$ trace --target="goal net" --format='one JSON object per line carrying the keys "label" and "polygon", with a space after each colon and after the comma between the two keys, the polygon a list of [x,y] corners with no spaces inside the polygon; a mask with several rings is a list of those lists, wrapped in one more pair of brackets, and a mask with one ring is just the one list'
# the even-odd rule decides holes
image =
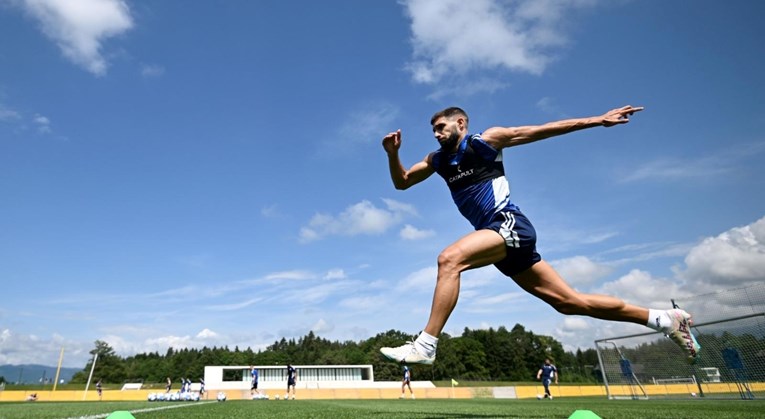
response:
{"label": "goal net", "polygon": [[[695,315],[692,330],[702,348],[697,362],[693,365],[688,365],[680,348],[672,341],[658,332],[653,332],[595,340],[595,345],[599,359],[600,371],[609,399],[633,398],[684,398],[695,397],[749,399],[765,397],[765,284],[751,287],[725,291],[690,298],[678,303],[681,307]],[[716,301],[719,306],[712,315],[696,316]],[[731,310],[732,301],[743,302]],[[698,321],[698,317],[706,317],[706,321]]]}

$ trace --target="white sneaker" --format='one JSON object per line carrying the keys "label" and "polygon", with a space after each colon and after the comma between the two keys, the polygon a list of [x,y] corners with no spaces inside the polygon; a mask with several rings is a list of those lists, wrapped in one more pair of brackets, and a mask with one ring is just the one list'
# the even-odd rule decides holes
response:
{"label": "white sneaker", "polygon": [[429,357],[420,353],[417,349],[413,341],[398,347],[393,348],[389,347],[384,347],[380,349],[380,352],[389,359],[402,363],[424,364],[429,365],[433,364],[435,358],[435,354]]}
{"label": "white sneaker", "polygon": [[411,399],[415,400],[413,399],[415,399],[415,395],[413,393],[411,396]]}
{"label": "white sneaker", "polygon": [[662,328],[663,333],[681,347],[687,357],[687,361],[691,364],[696,362],[701,347],[696,340],[692,333],[690,328],[692,324],[691,315],[680,309],[671,309],[666,312],[672,321],[670,326]]}
{"label": "white sneaker", "polygon": [[399,398],[401,399],[405,399],[405,395],[403,394],[401,394]]}

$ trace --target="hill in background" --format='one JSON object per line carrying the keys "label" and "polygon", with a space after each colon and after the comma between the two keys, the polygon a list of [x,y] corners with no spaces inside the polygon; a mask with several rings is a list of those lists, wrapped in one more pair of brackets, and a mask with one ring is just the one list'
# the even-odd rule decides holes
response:
{"label": "hill in background", "polygon": [[[48,383],[52,383],[55,378],[56,372],[56,367],[32,364],[24,365],[0,365],[0,376],[5,377],[6,383],[35,384],[41,384],[44,379]],[[62,367],[59,376],[59,380],[63,379],[65,383],[70,381],[71,377],[77,372],[81,371],[81,369],[75,368],[70,368]]]}

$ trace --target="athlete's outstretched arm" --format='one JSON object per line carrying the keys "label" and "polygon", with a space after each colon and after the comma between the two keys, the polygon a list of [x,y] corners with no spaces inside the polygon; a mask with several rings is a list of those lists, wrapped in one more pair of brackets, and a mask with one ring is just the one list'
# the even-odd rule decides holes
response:
{"label": "athlete's outstretched arm", "polygon": [[388,156],[389,167],[391,178],[396,189],[403,190],[408,188],[424,180],[434,173],[434,169],[428,162],[429,157],[427,156],[421,161],[414,164],[410,169],[406,170],[400,160],[398,151],[401,145],[401,129],[386,135],[382,140],[382,144]]}
{"label": "athlete's outstretched arm", "polygon": [[534,126],[508,127],[495,127],[487,129],[482,135],[483,139],[494,147],[498,149],[520,145],[592,127],[603,126],[608,127],[629,122],[629,116],[644,109],[643,107],[633,107],[628,105],[620,108],[614,109],[602,115],[585,118],[579,118],[550,122],[542,125]]}

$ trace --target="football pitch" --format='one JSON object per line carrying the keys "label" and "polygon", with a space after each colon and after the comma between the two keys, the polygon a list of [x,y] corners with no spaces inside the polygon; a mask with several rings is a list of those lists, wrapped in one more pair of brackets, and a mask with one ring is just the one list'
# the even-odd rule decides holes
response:
{"label": "football pitch", "polygon": [[765,411],[765,401],[717,400],[694,399],[690,400],[609,400],[601,398],[562,398],[553,400],[446,399],[442,400],[334,400],[257,401],[241,400],[221,402],[66,402],[0,403],[0,419],[59,419],[63,418],[92,419],[105,418],[115,411],[130,411],[135,418],[177,419],[202,418],[218,419],[259,418],[329,418],[333,419],[360,418],[568,418],[576,411],[588,410],[603,418],[692,418],[696,419],[713,418],[762,418]]}

